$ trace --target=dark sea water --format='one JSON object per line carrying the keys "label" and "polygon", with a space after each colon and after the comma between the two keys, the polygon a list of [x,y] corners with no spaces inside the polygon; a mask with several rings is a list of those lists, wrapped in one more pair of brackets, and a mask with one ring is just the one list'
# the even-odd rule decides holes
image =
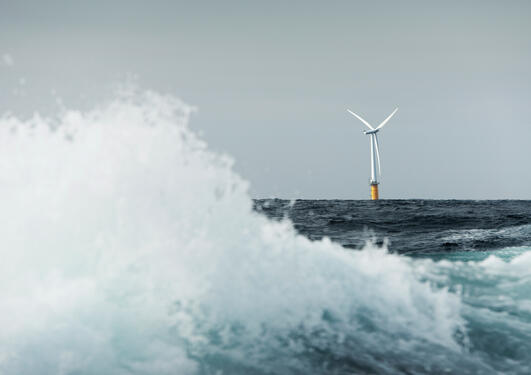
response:
{"label": "dark sea water", "polygon": [[360,248],[370,239],[380,244],[387,238],[389,251],[409,255],[451,256],[454,252],[482,252],[510,247],[531,246],[531,201],[513,201],[509,200],[491,201],[435,200],[384,200],[376,201],[344,200],[295,200],[266,199],[255,201],[255,209],[274,219],[290,218],[298,232],[311,239],[319,239],[325,236],[347,248]]}

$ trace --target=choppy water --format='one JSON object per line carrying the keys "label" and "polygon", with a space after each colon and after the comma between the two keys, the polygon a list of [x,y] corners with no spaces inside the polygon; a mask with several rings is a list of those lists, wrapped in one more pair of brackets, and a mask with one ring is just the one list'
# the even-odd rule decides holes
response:
{"label": "choppy water", "polygon": [[298,232],[312,239],[320,239],[326,236],[348,248],[362,248],[369,239],[381,245],[386,239],[388,251],[411,255],[451,256],[455,259],[456,253],[468,252],[469,259],[477,259],[483,257],[487,251],[516,247],[531,247],[531,201],[513,200],[487,201],[437,200],[391,200],[369,201],[326,200],[297,200],[263,199],[255,201],[255,209],[274,219],[290,218]]}
{"label": "choppy water", "polygon": [[[242,374],[461,373],[531,373],[531,254],[528,241],[528,202],[461,203],[427,202],[296,202],[290,207],[280,201],[253,203],[247,193],[247,182],[232,171],[232,159],[212,153],[186,126],[193,109],[174,98],[153,93],[128,92],[88,112],[65,110],[52,119],[36,116],[24,121],[11,114],[0,117],[0,222],[0,374]],[[398,253],[423,254],[414,257]]]}

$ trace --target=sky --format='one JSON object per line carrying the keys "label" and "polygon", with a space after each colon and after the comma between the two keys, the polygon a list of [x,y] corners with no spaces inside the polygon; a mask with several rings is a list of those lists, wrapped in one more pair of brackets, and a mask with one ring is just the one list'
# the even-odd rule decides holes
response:
{"label": "sky", "polygon": [[198,108],[191,120],[191,128],[199,132],[213,150],[234,156],[235,170],[251,183],[252,197],[347,199],[368,199],[369,193],[370,158],[368,137],[363,134],[363,124],[345,111],[348,107],[376,125],[396,107],[400,110],[379,134],[382,168],[380,198],[469,199],[531,199],[531,58],[531,2],[527,1],[248,1],[41,1],[0,1],[0,113],[8,112],[24,117],[36,112],[51,114],[61,105],[72,108],[88,109],[106,99],[116,86],[134,77],[139,87],[175,95]]}

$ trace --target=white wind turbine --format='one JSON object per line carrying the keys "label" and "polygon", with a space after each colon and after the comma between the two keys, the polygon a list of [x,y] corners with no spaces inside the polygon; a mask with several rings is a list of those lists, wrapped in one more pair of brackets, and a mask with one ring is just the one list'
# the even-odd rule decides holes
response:
{"label": "white wind turbine", "polygon": [[[397,107],[390,115],[375,128],[360,116],[348,109],[346,110],[358,119],[370,129],[363,132],[370,136],[371,162],[371,176],[370,180],[371,190],[371,197],[374,201],[378,199],[378,188],[379,180],[378,178],[381,174],[380,158],[378,138],[377,134],[386,124],[398,110]],[[376,168],[376,163],[378,166],[378,174]]]}

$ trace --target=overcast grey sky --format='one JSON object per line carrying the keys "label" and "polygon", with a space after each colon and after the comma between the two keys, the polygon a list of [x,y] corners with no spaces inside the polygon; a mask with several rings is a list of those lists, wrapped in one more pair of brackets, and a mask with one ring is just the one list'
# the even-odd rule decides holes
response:
{"label": "overcast grey sky", "polygon": [[136,75],[141,87],[174,94],[200,109],[192,118],[191,128],[202,131],[211,148],[231,154],[236,160],[236,170],[251,182],[253,197],[368,199],[369,139],[362,133],[363,125],[345,111],[347,106],[375,124],[382,120],[398,105],[401,109],[381,133],[382,175],[381,198],[512,198],[531,199],[531,120],[531,1],[522,1],[246,1],[210,2],[148,1],[0,1],[0,112],[10,111],[23,116],[36,111],[53,111],[56,97],[61,97],[66,106],[86,108],[105,99],[113,85],[124,81],[128,75]]}

